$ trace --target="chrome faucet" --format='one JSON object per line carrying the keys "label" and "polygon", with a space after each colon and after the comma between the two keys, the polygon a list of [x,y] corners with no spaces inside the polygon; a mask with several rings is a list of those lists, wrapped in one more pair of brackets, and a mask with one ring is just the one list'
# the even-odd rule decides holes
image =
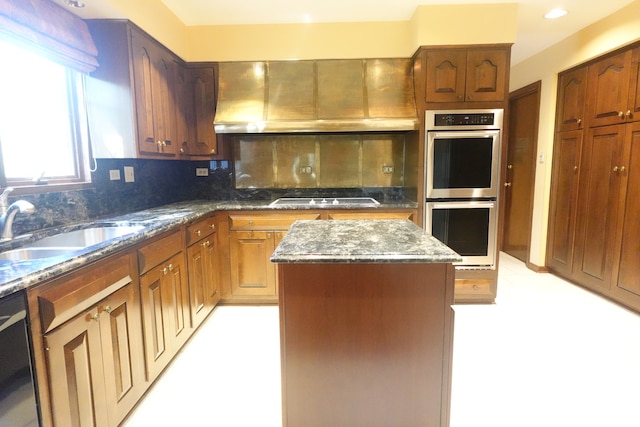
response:
{"label": "chrome faucet", "polygon": [[13,191],[13,187],[7,187],[0,196],[0,241],[11,240],[13,237],[13,232],[12,228],[14,219],[17,213],[31,213],[35,211],[35,207],[30,202],[23,200],[18,200],[8,206],[8,194]]}

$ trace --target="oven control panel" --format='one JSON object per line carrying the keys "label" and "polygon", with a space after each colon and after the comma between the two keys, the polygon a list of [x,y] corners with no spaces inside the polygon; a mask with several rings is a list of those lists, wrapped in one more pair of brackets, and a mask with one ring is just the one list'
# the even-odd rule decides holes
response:
{"label": "oven control panel", "polygon": [[426,130],[444,130],[489,129],[502,129],[503,109],[478,109],[476,110],[430,110],[426,111]]}
{"label": "oven control panel", "polygon": [[466,125],[470,126],[481,125],[493,125],[495,122],[495,114],[491,113],[467,114],[435,114],[435,126],[445,126]]}

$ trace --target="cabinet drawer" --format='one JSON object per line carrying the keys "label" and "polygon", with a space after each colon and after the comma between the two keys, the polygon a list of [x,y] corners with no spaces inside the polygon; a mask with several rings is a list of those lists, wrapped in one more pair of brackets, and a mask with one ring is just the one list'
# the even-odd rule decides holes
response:
{"label": "cabinet drawer", "polygon": [[314,213],[309,213],[305,214],[275,215],[229,215],[230,230],[286,230],[297,220],[315,220],[320,218],[320,214]]}
{"label": "cabinet drawer", "polygon": [[119,289],[132,282],[131,271],[131,257],[126,254],[78,271],[70,276],[51,282],[47,287],[38,297],[43,332],[46,333],[100,301]]}
{"label": "cabinet drawer", "polygon": [[177,231],[172,234],[143,247],[137,251],[138,255],[139,273],[141,275],[155,266],[160,264],[173,255],[181,251],[182,243],[182,235],[180,231]]}
{"label": "cabinet drawer", "polygon": [[213,216],[198,221],[186,227],[186,240],[187,246],[205,237],[210,235],[217,230],[215,229],[216,225],[215,222],[217,217]]}

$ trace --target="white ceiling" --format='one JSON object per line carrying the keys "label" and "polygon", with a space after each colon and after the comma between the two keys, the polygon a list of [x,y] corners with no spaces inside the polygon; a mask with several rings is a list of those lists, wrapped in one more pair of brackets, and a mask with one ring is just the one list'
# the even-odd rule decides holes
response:
{"label": "white ceiling", "polygon": [[[160,0],[187,26],[198,25],[231,25],[254,24],[291,23],[405,21],[410,19],[418,5],[441,4],[506,3],[518,3],[517,24],[517,38],[512,50],[512,64],[516,64],[566,37],[620,9],[635,0],[419,0],[223,0]],[[87,8],[77,14],[85,17],[104,17],[104,0],[82,0],[87,4]],[[547,20],[542,17],[546,12],[557,7],[562,7],[569,11],[568,16],[555,20]]]}

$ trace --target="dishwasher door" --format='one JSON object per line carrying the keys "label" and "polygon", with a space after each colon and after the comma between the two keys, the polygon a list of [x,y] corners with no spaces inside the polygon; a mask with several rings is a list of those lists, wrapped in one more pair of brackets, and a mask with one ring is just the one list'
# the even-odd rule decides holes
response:
{"label": "dishwasher door", "polygon": [[24,292],[18,292],[7,297],[0,299],[0,426],[38,427],[39,423],[33,376],[32,362],[29,345],[25,298]]}

